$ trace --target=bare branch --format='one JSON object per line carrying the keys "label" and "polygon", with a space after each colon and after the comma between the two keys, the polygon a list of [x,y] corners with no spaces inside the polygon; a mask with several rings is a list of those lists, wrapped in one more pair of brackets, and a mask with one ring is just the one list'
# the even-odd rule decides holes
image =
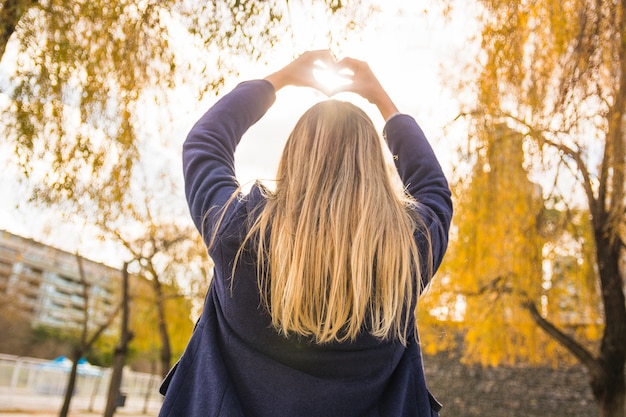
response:
{"label": "bare branch", "polygon": [[541,144],[545,144],[556,149],[564,155],[574,160],[578,170],[582,177],[582,184],[586,194],[591,212],[593,217],[597,217],[602,212],[598,211],[602,208],[598,204],[599,200],[594,194],[592,184],[591,177],[580,151],[570,147],[562,143],[558,143],[550,139],[546,135],[547,131],[542,129],[538,129],[525,121],[509,113],[503,113],[503,116],[507,117],[524,126],[528,131],[528,136],[534,138]]}
{"label": "bare branch", "polygon": [[89,296],[88,285],[84,271],[81,256],[76,252],[76,257],[79,269],[80,280],[83,285],[84,309],[84,320],[81,338],[81,346],[80,348],[82,352],[89,350],[92,345],[100,336],[112,323],[121,307],[121,303],[116,306],[115,310],[113,310],[105,322],[101,324],[91,337],[88,337],[88,304]]}
{"label": "bare branch", "polygon": [[83,300],[83,319],[81,337],[81,343],[84,347],[87,339],[88,325],[88,314],[89,296],[88,285],[84,271],[83,267],[82,258],[77,251],[75,255],[77,261],[79,272],[79,276],[82,284]]}
{"label": "bare branch", "polygon": [[522,306],[528,310],[532,318],[538,326],[546,332],[550,336],[557,341],[575,356],[579,361],[585,365],[590,372],[597,374],[602,373],[602,367],[598,361],[590,352],[574,339],[559,329],[540,314],[534,302],[528,297],[525,298],[522,302]]}
{"label": "bare branch", "polygon": [[494,292],[498,294],[511,293],[512,291],[508,286],[506,281],[512,274],[508,274],[506,277],[501,275],[494,278],[485,284],[476,291],[470,292],[463,292],[463,295],[469,297],[476,297],[481,296],[489,292]]}
{"label": "bare branch", "polygon": [[90,349],[93,344],[100,336],[113,322],[115,318],[119,312],[121,308],[121,301],[111,313],[107,319],[106,322],[102,323],[89,339],[86,340],[85,346],[85,350]]}

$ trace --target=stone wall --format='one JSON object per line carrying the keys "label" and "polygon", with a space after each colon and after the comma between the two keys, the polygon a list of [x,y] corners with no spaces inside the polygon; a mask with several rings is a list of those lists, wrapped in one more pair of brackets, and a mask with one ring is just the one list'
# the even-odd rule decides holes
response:
{"label": "stone wall", "polygon": [[452,359],[445,355],[441,354],[434,356],[425,356],[424,360],[428,385],[433,394],[444,405],[440,417],[472,417],[476,416],[499,417],[594,417],[598,415],[597,407],[593,399],[585,370],[580,366],[562,369],[520,367],[512,368],[505,367],[491,368],[483,368],[479,366],[465,366],[456,359]]}

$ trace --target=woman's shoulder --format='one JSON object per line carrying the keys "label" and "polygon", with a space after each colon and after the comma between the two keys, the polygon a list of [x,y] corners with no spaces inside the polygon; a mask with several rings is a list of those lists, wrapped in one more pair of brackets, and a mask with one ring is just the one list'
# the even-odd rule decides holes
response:
{"label": "woman's shoulder", "polygon": [[249,192],[242,196],[242,201],[246,207],[246,211],[247,215],[253,216],[258,215],[258,211],[263,208],[270,192],[260,181],[256,181],[251,188]]}
{"label": "woman's shoulder", "polygon": [[267,199],[267,189],[257,181],[246,194],[240,191],[237,195],[233,196],[232,201],[228,204],[220,225],[220,229],[217,234],[222,236],[229,235],[231,236],[236,235],[246,234],[249,227],[254,221],[264,206]]}

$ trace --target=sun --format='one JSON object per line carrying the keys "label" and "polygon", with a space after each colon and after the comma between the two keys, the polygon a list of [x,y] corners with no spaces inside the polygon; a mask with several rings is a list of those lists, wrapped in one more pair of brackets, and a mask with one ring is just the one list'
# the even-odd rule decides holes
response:
{"label": "sun", "polygon": [[330,68],[321,61],[316,61],[315,64],[316,68],[313,71],[313,75],[317,81],[323,85],[328,91],[335,91],[342,87],[343,87],[352,83],[352,79],[350,77],[354,74],[349,69],[342,69]]}

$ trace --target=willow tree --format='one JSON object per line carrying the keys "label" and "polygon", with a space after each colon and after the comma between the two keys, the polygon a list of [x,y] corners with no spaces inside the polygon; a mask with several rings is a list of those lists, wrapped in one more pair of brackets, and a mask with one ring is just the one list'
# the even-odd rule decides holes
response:
{"label": "willow tree", "polygon": [[[624,416],[625,396],[624,368],[626,353],[626,309],[624,297],[626,220],[625,203],[626,141],[624,118],[626,110],[626,2],[597,0],[558,0],[514,2],[497,0],[479,0],[481,29],[479,64],[475,75],[464,87],[474,90],[476,99],[465,114],[472,123],[474,137],[478,137],[482,126],[506,125],[510,130],[517,132],[524,150],[525,164],[531,175],[543,188],[544,207],[557,219],[568,219],[571,239],[559,239],[546,246],[550,252],[556,247],[573,258],[568,267],[565,261],[555,271],[575,282],[574,275],[585,276],[591,271],[601,302],[583,307],[585,311],[594,311],[603,323],[593,346],[587,345],[574,333],[560,325],[561,318],[550,309],[550,300],[544,297],[545,309],[536,297],[535,285],[524,290],[528,296],[522,304],[538,326],[587,368],[592,391],[603,417]],[[535,283],[545,281],[546,272],[536,271]],[[593,266],[582,272],[590,252]],[[585,214],[564,216],[553,214],[565,212]],[[585,224],[589,225],[590,234],[584,231]],[[581,245],[580,237],[589,236]]]}
{"label": "willow tree", "polygon": [[[236,72],[235,54],[259,60],[266,50],[290,34],[288,0],[254,1],[224,0],[209,2],[190,2],[182,0],[120,0],[102,1],[80,0],[1,0],[0,5],[0,59],[12,79],[0,85],[1,110],[1,125],[4,129],[3,139],[14,149],[17,162],[24,174],[38,182],[34,196],[47,202],[72,199],[80,200],[76,187],[83,178],[103,178],[113,184],[108,193],[120,194],[127,190],[132,167],[139,157],[137,125],[146,122],[138,118],[144,104],[140,99],[147,90],[160,94],[189,78],[198,79],[199,94],[217,89],[223,82],[225,75]],[[322,4],[329,15],[339,16],[350,31],[361,22],[353,22],[358,5],[339,0],[325,0]],[[317,7],[315,1],[297,3],[299,7]],[[202,49],[203,63],[189,50]]]}
{"label": "willow tree", "polygon": [[[469,180],[454,186],[457,215],[455,221],[454,235],[440,275],[444,278],[435,281],[425,300],[423,312],[434,309],[435,317],[456,321],[465,340],[462,360],[491,366],[521,362],[540,363],[545,359],[537,347],[542,347],[539,332],[518,301],[522,293],[539,300],[542,293],[542,281],[535,278],[541,276],[543,240],[539,232],[537,220],[542,209],[541,192],[538,186],[530,181],[523,166],[523,153],[519,135],[504,125],[494,126],[483,126],[472,148],[473,165]],[[424,340],[430,346],[426,349],[440,348],[438,343],[431,343],[432,329],[426,329]]]}
{"label": "willow tree", "polygon": [[[113,238],[130,252],[133,260],[138,260],[153,286],[161,338],[162,372],[166,372],[171,362],[170,336],[165,316],[163,280],[170,285],[172,268],[189,264],[179,258],[197,235],[169,211],[155,211],[153,202],[160,199],[164,208],[175,199],[185,202],[176,189],[163,197],[162,190],[137,180],[138,161],[157,146],[159,131],[146,132],[145,125],[151,122],[144,119],[148,100],[160,100],[158,108],[167,107],[168,92],[182,84],[198,86],[194,100],[222,86],[225,76],[235,73],[238,55],[258,61],[270,47],[290,36],[289,7],[323,8],[325,14],[344,24],[328,30],[336,36],[359,28],[363,7],[356,2],[336,0],[293,2],[286,0],[254,1],[224,0],[208,2],[191,2],[183,0],[119,0],[103,1],[81,0],[2,0],[0,4],[0,55],[3,73],[10,73],[11,79],[0,84],[0,137],[13,148],[17,164],[33,186],[34,201],[51,206],[100,229],[105,239]],[[142,188],[140,200],[136,201],[138,187]],[[151,160],[149,164],[168,162]],[[169,115],[177,117],[172,107]],[[164,175],[172,177],[171,169]]]}

